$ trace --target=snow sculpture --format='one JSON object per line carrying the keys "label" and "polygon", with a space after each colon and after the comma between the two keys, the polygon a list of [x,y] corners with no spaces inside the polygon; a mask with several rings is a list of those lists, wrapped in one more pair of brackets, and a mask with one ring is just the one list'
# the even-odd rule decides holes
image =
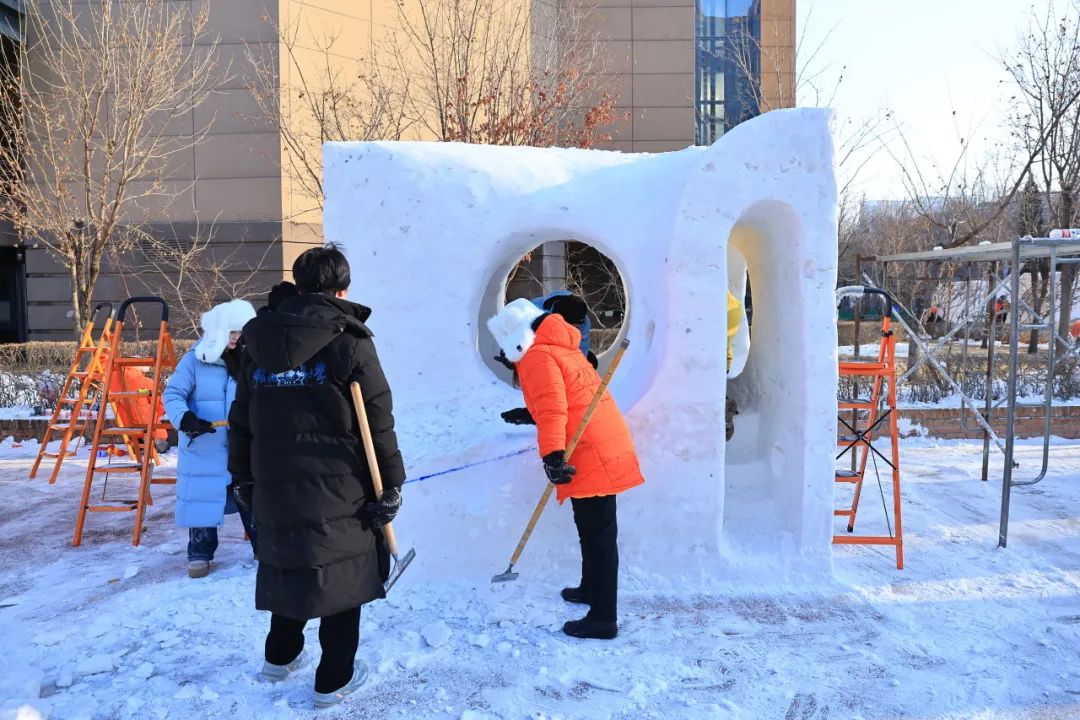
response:
{"label": "snow sculpture", "polygon": [[[353,266],[352,298],[375,309],[370,324],[395,394],[395,415],[411,479],[397,533],[418,548],[417,568],[411,573],[483,583],[506,562],[545,481],[534,451],[534,429],[504,425],[498,412],[522,405],[520,392],[496,377],[493,343],[483,323],[501,304],[508,273],[523,254],[545,241],[573,239],[591,244],[616,262],[628,292],[627,334],[632,344],[611,387],[634,433],[648,483],[620,498],[623,587],[660,583],[686,574],[721,581],[830,571],[837,379],[835,313],[837,203],[829,113],[818,109],[770,112],[735,128],[713,146],[648,156],[583,150],[498,147],[427,143],[336,143],[325,146],[325,236],[344,245]],[[549,577],[559,565],[557,581],[575,582],[575,536],[568,508],[549,508],[521,563],[524,576]],[[726,289],[742,295],[748,270],[753,294],[753,334],[739,333],[730,384],[725,371]],[[734,440],[724,443],[724,410],[727,391],[740,402]]]}

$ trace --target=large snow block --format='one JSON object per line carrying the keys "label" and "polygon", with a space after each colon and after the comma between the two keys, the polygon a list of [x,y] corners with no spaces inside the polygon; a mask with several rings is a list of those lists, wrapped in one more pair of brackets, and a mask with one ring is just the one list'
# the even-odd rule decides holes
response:
{"label": "large snow block", "polygon": [[[619,498],[624,583],[660,583],[686,574],[726,581],[735,575],[785,577],[830,571],[837,383],[835,309],[837,199],[828,111],[788,109],[743,123],[712,146],[650,156],[583,150],[477,146],[437,143],[333,143],[325,145],[325,236],[344,246],[353,266],[352,298],[375,309],[370,323],[394,394],[398,429],[411,479],[487,460],[491,461],[407,485],[398,536],[418,549],[416,573],[481,581],[503,569],[545,481],[535,451],[514,454],[536,440],[533,429],[505,426],[497,413],[523,403],[490,358],[497,350],[483,323],[502,303],[508,275],[523,254],[545,241],[578,239],[614,259],[627,289],[629,350],[611,388],[629,420],[648,482]],[[522,560],[522,569],[543,578],[548,567],[565,566],[559,581],[575,582],[577,549],[568,508],[549,509]],[[753,331],[740,331],[730,379],[726,367],[726,290],[742,295],[749,275],[753,301]],[[728,391],[740,401],[735,439],[724,441],[724,408]]]}

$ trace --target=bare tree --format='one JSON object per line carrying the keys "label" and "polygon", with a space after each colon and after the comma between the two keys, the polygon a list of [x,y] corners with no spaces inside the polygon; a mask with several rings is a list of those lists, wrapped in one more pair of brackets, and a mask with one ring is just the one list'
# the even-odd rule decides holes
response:
{"label": "bare tree", "polygon": [[440,140],[501,145],[561,146],[588,147],[611,138],[603,129],[617,118],[614,109],[619,80],[606,61],[600,34],[590,21],[591,4],[573,0],[541,0],[531,3],[509,3],[498,0],[455,0],[451,2],[426,2],[422,0],[399,0],[397,22],[382,50],[399,76],[411,78],[407,99],[410,115],[425,133]]}
{"label": "bare tree", "polygon": [[197,336],[199,332],[202,314],[217,303],[232,299],[248,299],[265,290],[265,283],[260,282],[260,276],[272,248],[271,244],[264,244],[261,256],[256,259],[249,258],[245,252],[249,246],[242,241],[230,247],[215,241],[215,225],[196,223],[193,233],[186,226],[176,233],[164,231],[146,235],[136,248],[123,253],[113,247],[113,260],[130,295],[147,294],[163,297],[170,307],[170,325]]}
{"label": "bare tree", "polygon": [[[1017,222],[1017,232],[1021,236],[1045,237],[1045,232],[1043,195],[1030,176],[1021,194]],[[1039,259],[1027,263],[1023,270],[1029,273],[1031,278],[1031,305],[1036,314],[1040,314],[1047,297],[1049,274],[1049,259]],[[1029,335],[1028,354],[1038,352],[1039,332],[1036,328]]]}
{"label": "bare tree", "polygon": [[[1011,121],[1018,144],[1031,154],[1030,173],[1044,193],[1052,227],[1069,228],[1076,224],[1078,215],[1077,194],[1080,190],[1080,88],[1080,3],[1070,1],[1059,14],[1056,4],[1050,2],[1044,14],[1032,9],[1027,29],[1020,35],[1016,49],[1004,58],[1003,63],[1015,86]],[[1060,268],[1061,297],[1058,334],[1066,338],[1070,323],[1076,266],[1066,265]]]}
{"label": "bare tree", "polygon": [[[387,77],[375,59],[356,55],[342,43],[340,31],[316,27],[307,22],[302,4],[294,17],[288,18],[277,27],[280,55],[269,58],[249,47],[245,55],[255,71],[256,82],[255,95],[261,114],[260,120],[270,119],[282,137],[283,172],[307,203],[299,212],[322,210],[324,197],[322,182],[322,145],[328,141],[399,140],[411,124],[406,115],[409,79]],[[318,60],[313,63],[310,54],[317,53]]]}
{"label": "bare tree", "polygon": [[167,206],[191,184],[175,179],[174,163],[203,139],[206,130],[184,135],[174,131],[208,97],[219,78],[215,42],[206,37],[207,11],[194,11],[167,0],[115,0],[85,3],[74,0],[29,0],[24,3],[28,41],[18,50],[18,60],[0,67],[0,122],[8,142],[0,145],[0,167],[3,171],[0,216],[12,222],[27,242],[43,246],[62,262],[70,274],[74,330],[80,331],[89,319],[94,291],[107,250],[131,247],[146,235],[139,223],[149,206]]}

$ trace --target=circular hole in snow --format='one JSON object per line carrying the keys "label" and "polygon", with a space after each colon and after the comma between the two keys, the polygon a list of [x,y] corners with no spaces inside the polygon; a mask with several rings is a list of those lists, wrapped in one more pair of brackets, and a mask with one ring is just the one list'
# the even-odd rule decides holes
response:
{"label": "circular hole in snow", "polygon": [[[589,338],[590,349],[599,358],[601,372],[613,356],[611,352],[626,332],[629,312],[627,289],[620,271],[612,259],[591,245],[577,240],[554,240],[538,244],[524,254],[512,265],[499,285],[502,304],[522,297],[539,303],[550,294],[567,290],[584,300],[588,308]],[[484,354],[484,361],[502,381],[512,383],[512,375]],[[481,353],[485,349],[481,342]]]}

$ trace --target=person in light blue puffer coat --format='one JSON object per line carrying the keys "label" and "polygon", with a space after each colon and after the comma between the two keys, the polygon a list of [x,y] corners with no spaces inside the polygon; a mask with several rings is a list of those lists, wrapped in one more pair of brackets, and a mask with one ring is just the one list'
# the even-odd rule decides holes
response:
{"label": "person in light blue puffer coat", "polygon": [[190,578],[207,576],[218,543],[217,528],[223,524],[225,515],[240,512],[241,520],[254,547],[255,533],[248,513],[239,509],[228,489],[232,478],[228,470],[227,432],[224,425],[213,425],[226,421],[235,395],[236,379],[240,369],[242,349],[237,347],[243,326],[255,316],[254,308],[245,300],[235,300],[216,306],[202,316],[203,335],[193,348],[179,362],[163,394],[166,415],[179,432],[179,458],[177,476],[175,518],[176,524],[189,529],[188,560]]}

